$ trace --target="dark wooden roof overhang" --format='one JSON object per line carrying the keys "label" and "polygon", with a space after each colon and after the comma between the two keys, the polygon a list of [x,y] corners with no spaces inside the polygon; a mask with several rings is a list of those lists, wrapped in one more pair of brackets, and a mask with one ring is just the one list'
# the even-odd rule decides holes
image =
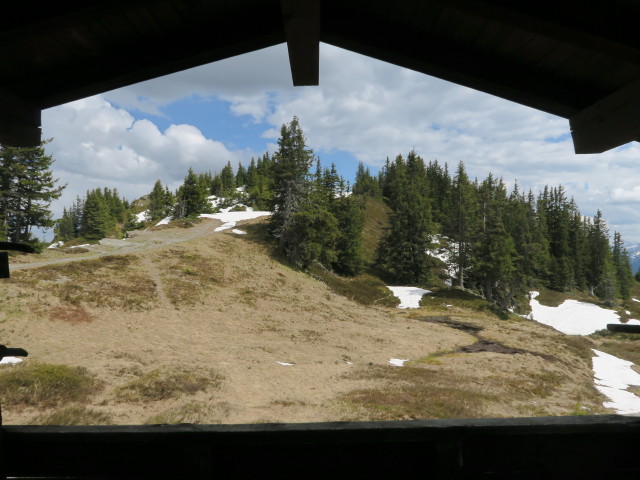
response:
{"label": "dark wooden roof overhang", "polygon": [[13,3],[11,12],[5,10],[0,28],[0,142],[16,145],[32,145],[40,140],[40,110],[148,79],[286,42],[294,85],[316,85],[319,80],[319,45],[320,41],[431,75],[569,119],[576,153],[598,153],[640,138],[640,37],[635,26],[640,15],[640,4],[631,1],[585,2],[581,0],[521,2],[502,0],[217,0],[74,0],[45,3],[26,1]]}

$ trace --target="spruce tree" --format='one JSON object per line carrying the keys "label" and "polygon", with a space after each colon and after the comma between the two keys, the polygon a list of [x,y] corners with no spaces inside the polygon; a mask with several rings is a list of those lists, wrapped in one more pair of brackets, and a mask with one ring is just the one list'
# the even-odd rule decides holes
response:
{"label": "spruce tree", "polygon": [[279,240],[279,249],[294,263],[299,263],[299,254],[296,244],[299,240],[298,231],[294,231],[294,214],[300,211],[308,191],[308,182],[307,177],[308,171],[314,160],[313,151],[307,147],[306,142],[298,118],[294,116],[289,125],[283,123],[278,141],[278,150],[274,156],[274,183],[273,214],[271,218],[271,231]]}
{"label": "spruce tree", "polygon": [[164,218],[170,214],[173,207],[173,197],[168,188],[163,186],[159,179],[155,183],[153,188],[149,195],[149,203],[148,216],[150,220],[155,221]]}
{"label": "spruce tree", "polygon": [[111,214],[110,209],[106,201],[103,193],[101,189],[97,189],[87,192],[82,218],[81,234],[85,238],[91,240],[97,240],[108,236],[114,228],[116,223]]}
{"label": "spruce tree", "polygon": [[490,173],[488,178],[482,182],[479,189],[481,228],[479,236],[474,247],[474,262],[473,275],[477,284],[482,290],[486,299],[497,302],[502,308],[506,307],[516,293],[512,286],[518,285],[513,276],[516,272],[514,261],[516,254],[514,243],[504,225],[503,218],[506,202],[506,190],[501,179],[497,181]]}
{"label": "spruce tree", "polygon": [[50,227],[54,225],[51,212],[49,208],[52,201],[59,198],[65,186],[55,186],[58,180],[54,178],[51,169],[53,161],[52,157],[46,154],[44,147],[51,140],[45,140],[38,147],[22,148],[17,148],[0,145],[0,235],[14,242],[22,242],[30,240],[32,227]]}
{"label": "spruce tree", "polygon": [[629,299],[633,291],[633,276],[629,256],[627,251],[624,247],[624,243],[619,232],[614,232],[614,242],[612,252],[612,259],[618,285],[619,289],[619,294],[622,299]]}
{"label": "spruce tree", "polygon": [[477,221],[478,217],[478,202],[475,190],[468,177],[463,162],[460,162],[458,166],[451,190],[450,201],[450,214],[447,219],[446,223],[449,227],[445,232],[456,245],[452,257],[456,264],[456,269],[458,277],[458,284],[461,288],[465,288],[465,272],[471,265],[473,240],[478,229]]}
{"label": "spruce tree", "polygon": [[203,213],[207,213],[211,211],[211,206],[208,200],[208,190],[206,184],[200,181],[198,177],[190,167],[183,184],[178,190],[176,195],[177,199],[177,204],[174,210],[174,217],[181,218],[197,215]]}
{"label": "spruce tree", "polygon": [[247,181],[247,172],[241,162],[239,162],[238,167],[235,178],[235,186],[238,187],[245,186]]}
{"label": "spruce tree", "polygon": [[385,168],[385,181],[384,188],[388,203],[392,210],[390,217],[390,228],[379,244],[376,264],[388,281],[404,284],[423,284],[428,281],[431,267],[433,263],[427,251],[431,244],[431,236],[433,232],[427,182],[423,160],[413,152],[409,153],[406,163],[400,154],[394,162],[388,162]]}

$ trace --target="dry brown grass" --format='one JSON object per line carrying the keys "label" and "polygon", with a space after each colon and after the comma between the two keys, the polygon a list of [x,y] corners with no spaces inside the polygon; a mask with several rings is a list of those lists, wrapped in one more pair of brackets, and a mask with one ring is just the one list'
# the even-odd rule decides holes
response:
{"label": "dry brown grass", "polygon": [[192,424],[215,423],[221,423],[216,419],[221,411],[223,413],[229,409],[226,404],[213,405],[195,401],[191,401],[184,404],[165,410],[146,419],[143,424],[177,424],[188,423]]}
{"label": "dry brown grass", "polygon": [[139,271],[139,257],[131,255],[108,255],[97,259],[72,262],[25,270],[16,272],[10,282],[31,292],[47,293],[59,298],[61,302],[78,307],[83,305],[95,307],[107,307],[128,310],[142,310],[150,308],[153,304],[156,296],[156,284]]}
{"label": "dry brown grass", "polygon": [[[418,311],[400,311],[377,304],[368,307],[352,301],[309,276],[279,262],[258,234],[264,223],[248,228],[249,234],[241,237],[228,233],[213,233],[216,223],[202,222],[187,230],[177,228],[141,233],[129,242],[148,242],[149,251],[15,272],[14,279],[4,282],[0,294],[0,331],[7,345],[27,348],[31,358],[55,364],[82,365],[97,375],[106,386],[83,400],[58,401],[58,407],[6,406],[6,423],[30,423],[39,414],[42,422],[100,422],[89,410],[105,413],[116,424],[163,423],[209,423],[300,422],[480,416],[567,415],[584,406],[594,413],[603,402],[593,387],[589,346],[525,319],[499,319],[475,298],[461,298],[448,308],[449,294],[429,299]],[[455,353],[463,346],[473,344],[479,331],[483,338],[532,353],[510,355],[493,352]],[[389,358],[411,358],[408,368],[386,367]],[[62,412],[56,421],[44,417],[76,405],[87,409]],[[172,367],[184,359],[197,368],[183,370]],[[95,301],[90,298],[106,289],[112,298]],[[72,323],[83,309],[92,321]],[[167,243],[185,237],[193,238],[186,243]],[[136,296],[147,303],[135,309]],[[363,285],[356,280],[349,285],[357,290]],[[281,366],[279,360],[295,366]]]}
{"label": "dry brown grass", "polygon": [[118,389],[116,393],[116,399],[121,402],[144,402],[165,400],[183,395],[192,395],[200,391],[219,388],[224,377],[212,371],[204,373],[176,368],[165,368],[151,371],[127,383]]}
{"label": "dry brown grass", "polygon": [[224,266],[216,260],[206,255],[187,250],[183,247],[175,247],[159,254],[156,261],[162,265],[162,279],[164,286],[164,290],[171,304],[175,306],[188,306],[200,303],[206,298],[212,286],[216,285],[222,282],[224,278]]}
{"label": "dry brown grass", "polygon": [[110,414],[82,406],[71,406],[57,410],[53,412],[36,416],[30,422],[30,424],[39,425],[109,425],[113,423],[112,417]]}
{"label": "dry brown grass", "polygon": [[87,311],[81,306],[77,305],[66,305],[64,306],[58,306],[50,308],[49,320],[54,321],[62,321],[73,324],[87,323],[91,321],[91,318]]}
{"label": "dry brown grass", "polygon": [[342,396],[339,401],[352,408],[354,414],[374,420],[389,420],[447,418],[465,418],[485,416],[485,403],[497,400],[492,396],[470,387],[472,379],[453,372],[448,372],[445,380],[440,372],[424,368],[413,367],[372,366],[351,375],[351,379],[384,381],[384,386],[354,390]]}

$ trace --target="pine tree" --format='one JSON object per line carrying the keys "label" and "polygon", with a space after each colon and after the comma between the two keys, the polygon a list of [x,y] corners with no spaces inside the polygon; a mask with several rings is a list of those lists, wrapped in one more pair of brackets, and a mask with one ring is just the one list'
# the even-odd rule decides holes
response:
{"label": "pine tree", "polygon": [[627,251],[624,247],[624,243],[619,232],[614,232],[614,243],[612,251],[612,260],[621,299],[629,299],[632,293],[633,285],[633,276],[629,256]]}
{"label": "pine tree", "polygon": [[32,227],[50,227],[54,225],[49,207],[52,201],[59,198],[65,186],[55,186],[58,180],[54,178],[51,169],[53,161],[52,157],[46,154],[44,147],[51,140],[45,140],[38,147],[22,148],[17,148],[0,145],[0,234],[14,242],[30,241]]}
{"label": "pine tree", "polygon": [[177,204],[174,210],[174,217],[178,218],[182,218],[209,212],[211,211],[211,206],[207,198],[208,190],[206,184],[200,181],[198,177],[190,167],[182,185],[178,190],[177,195]]}
{"label": "pine tree", "polygon": [[247,182],[247,172],[241,162],[239,162],[238,167],[235,178],[235,186],[238,187],[245,186]]}
{"label": "pine tree", "polygon": [[87,192],[82,218],[81,234],[84,238],[89,239],[97,240],[108,236],[114,228],[116,223],[111,214],[110,210],[103,193],[99,188],[94,190]]}
{"label": "pine tree", "polygon": [[513,287],[518,285],[513,276],[516,272],[514,261],[516,254],[513,240],[505,228],[503,218],[506,202],[506,190],[501,179],[497,181],[490,173],[488,178],[482,182],[479,189],[481,228],[478,240],[474,248],[474,259],[473,276],[477,284],[482,290],[486,298],[499,304],[502,308],[506,308],[515,294]]}
{"label": "pine tree", "polygon": [[428,281],[432,261],[427,251],[431,244],[432,227],[428,188],[423,160],[413,152],[409,153],[406,163],[400,154],[393,163],[389,162],[385,165],[384,193],[392,212],[390,216],[390,228],[381,241],[378,250],[376,265],[387,279],[395,283],[422,284]]}
{"label": "pine tree", "polygon": [[332,265],[333,269],[340,274],[349,275],[355,275],[361,272],[364,266],[364,262],[361,243],[362,239],[362,232],[364,225],[364,198],[357,195],[339,197],[332,205],[331,211],[336,219],[338,231],[335,248],[336,254],[336,258]]}
{"label": "pine tree", "polygon": [[64,207],[62,216],[56,223],[54,227],[55,238],[64,242],[75,238],[74,223],[73,219],[70,213]]}
{"label": "pine tree", "polygon": [[220,176],[221,181],[222,185],[222,196],[230,196],[236,187],[236,181],[230,161],[222,169]]}
{"label": "pine tree", "polygon": [[278,150],[274,156],[274,185],[273,214],[271,218],[271,231],[279,240],[279,249],[294,263],[299,263],[299,255],[297,244],[299,242],[298,231],[294,231],[294,213],[301,211],[302,204],[308,194],[308,171],[314,160],[313,151],[308,148],[297,117],[294,117],[289,125],[283,124],[278,142]]}
{"label": "pine tree", "polygon": [[149,203],[148,216],[150,220],[155,221],[164,218],[170,214],[173,207],[173,196],[167,187],[163,187],[161,182],[158,179],[155,183],[153,188],[149,195]]}
{"label": "pine tree", "polygon": [[471,266],[473,239],[477,231],[478,205],[475,191],[466,173],[463,162],[460,162],[453,181],[450,201],[451,209],[446,224],[450,225],[445,233],[454,241],[455,247],[453,258],[457,266],[458,284],[461,288],[465,288],[465,272]]}
{"label": "pine tree", "polygon": [[355,176],[355,180],[352,191],[353,195],[360,195],[375,198],[381,198],[382,194],[378,180],[371,175],[369,168],[365,168],[363,163],[359,162]]}

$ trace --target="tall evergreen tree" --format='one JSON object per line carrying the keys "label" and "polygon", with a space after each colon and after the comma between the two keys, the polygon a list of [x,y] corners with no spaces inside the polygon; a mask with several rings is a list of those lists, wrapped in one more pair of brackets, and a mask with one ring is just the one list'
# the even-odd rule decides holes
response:
{"label": "tall evergreen tree", "polygon": [[488,178],[481,183],[479,190],[481,225],[481,229],[479,237],[474,248],[474,266],[473,275],[477,284],[482,290],[487,299],[499,303],[502,307],[506,306],[514,295],[513,286],[518,285],[513,276],[516,272],[514,261],[516,253],[512,238],[505,229],[503,218],[506,202],[506,189],[501,179],[497,181],[490,173]]}
{"label": "tall evergreen tree", "polygon": [[390,217],[390,228],[381,241],[378,250],[377,266],[389,280],[395,283],[420,284],[428,280],[432,261],[427,251],[431,244],[432,227],[428,188],[423,160],[412,151],[406,161],[399,155],[394,162],[386,165],[385,189],[388,203],[392,210]]}
{"label": "tall evergreen tree", "polygon": [[619,232],[614,232],[614,242],[612,252],[612,260],[616,275],[617,285],[618,283],[620,297],[623,299],[629,299],[633,291],[633,276],[629,256],[627,251],[624,247],[624,243]]}
{"label": "tall evergreen tree", "polygon": [[49,206],[53,200],[59,198],[65,186],[57,186],[51,170],[53,160],[51,156],[46,154],[44,147],[49,140],[45,140],[38,147],[24,148],[17,148],[0,145],[0,233],[3,237],[15,242],[22,242],[30,240],[32,227],[50,227],[54,224]]}
{"label": "tall evergreen tree", "polygon": [[478,207],[478,202],[475,190],[468,177],[463,162],[460,162],[453,181],[450,198],[450,214],[443,223],[449,227],[445,232],[455,244],[453,259],[456,263],[456,269],[458,276],[458,284],[461,288],[465,288],[465,272],[471,266],[473,239],[477,231]]}
{"label": "tall evergreen tree", "polygon": [[164,218],[170,214],[173,208],[174,201],[173,196],[167,187],[163,187],[162,183],[158,179],[155,183],[153,188],[149,195],[149,201],[148,218],[153,221]]}
{"label": "tall evergreen tree", "polygon": [[271,218],[271,230],[279,240],[279,248],[294,263],[298,263],[297,236],[293,229],[294,223],[294,213],[299,212],[307,194],[308,182],[307,175],[314,159],[313,151],[308,148],[298,118],[294,116],[290,124],[282,124],[278,144],[278,150],[274,156],[274,187],[273,214]]}
{"label": "tall evergreen tree", "polygon": [[178,218],[182,218],[203,213],[207,213],[211,211],[211,207],[207,198],[209,193],[206,184],[200,181],[198,177],[194,172],[192,168],[189,168],[188,172],[183,184],[178,190],[176,195],[177,199],[177,203],[174,212],[174,217]]}

